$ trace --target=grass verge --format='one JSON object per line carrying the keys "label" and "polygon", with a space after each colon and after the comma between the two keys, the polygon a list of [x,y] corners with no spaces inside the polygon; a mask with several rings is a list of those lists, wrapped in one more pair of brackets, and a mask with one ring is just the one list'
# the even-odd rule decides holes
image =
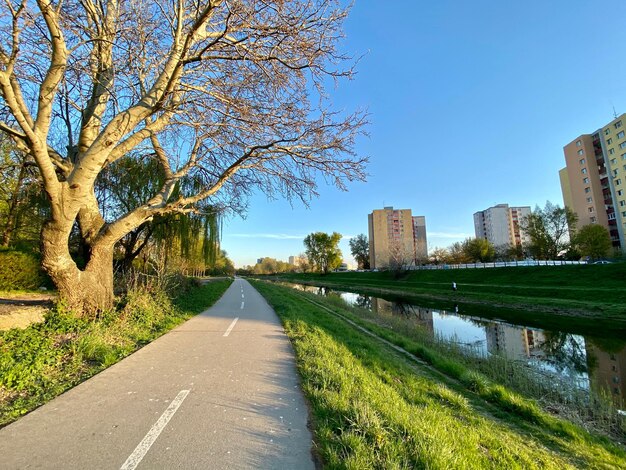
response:
{"label": "grass verge", "polygon": [[94,321],[77,318],[59,305],[49,311],[43,323],[32,325],[23,330],[14,329],[0,333],[0,427],[7,424],[122,359],[194,315],[199,313],[218,300],[230,284],[231,280],[221,280],[190,288],[173,300],[162,292],[152,292],[142,289],[129,292],[118,309],[108,312]]}
{"label": "grass verge", "polygon": [[565,420],[553,417],[542,411],[534,402],[491,382],[480,374],[452,361],[443,366],[444,374],[428,365],[409,361],[379,341],[370,337],[329,313],[326,309],[308,302],[303,294],[284,287],[256,282],[255,286],[266,298],[281,318],[295,350],[304,390],[311,404],[317,448],[327,468],[621,468],[626,465],[626,450],[605,438],[593,435]]}

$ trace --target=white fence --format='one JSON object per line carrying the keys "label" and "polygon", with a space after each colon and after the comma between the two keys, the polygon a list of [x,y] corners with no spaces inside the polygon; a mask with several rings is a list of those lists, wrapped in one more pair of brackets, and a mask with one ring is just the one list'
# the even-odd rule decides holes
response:
{"label": "white fence", "polygon": [[451,264],[429,265],[416,266],[414,265],[405,267],[406,270],[421,270],[444,269],[459,269],[482,268],[510,267],[527,266],[552,266],[575,265],[585,265],[589,263],[582,261],[545,260],[523,260],[521,261],[504,261],[484,263]]}

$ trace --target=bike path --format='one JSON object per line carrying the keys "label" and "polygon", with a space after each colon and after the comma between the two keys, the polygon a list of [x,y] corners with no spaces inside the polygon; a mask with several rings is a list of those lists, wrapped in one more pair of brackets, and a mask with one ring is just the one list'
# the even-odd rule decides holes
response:
{"label": "bike path", "polygon": [[288,469],[315,469],[311,453],[312,437],[307,427],[308,411],[299,385],[292,348],[276,315],[258,292],[244,279],[236,279],[220,300],[212,307],[118,363],[8,426],[0,430],[0,469],[173,469],[236,469],[255,468]]}

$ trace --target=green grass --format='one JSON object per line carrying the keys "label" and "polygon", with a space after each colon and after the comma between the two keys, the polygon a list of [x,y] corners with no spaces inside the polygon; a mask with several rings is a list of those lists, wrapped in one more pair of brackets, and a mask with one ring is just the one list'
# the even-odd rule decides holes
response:
{"label": "green grass", "polygon": [[[334,273],[325,276],[317,274],[283,274],[275,277],[295,282],[311,283],[366,293],[385,293],[421,299],[427,301],[449,301],[469,305],[487,305],[510,308],[514,317],[514,310],[533,313],[536,318],[558,315],[605,321],[605,325],[609,323],[620,322],[622,328],[626,328],[626,291],[622,288],[626,277],[626,263],[614,263],[607,265],[585,265],[538,267],[517,267],[478,269],[448,269],[411,271],[398,278],[392,272]],[[453,293],[450,286],[454,280],[458,286],[458,291]],[[525,315],[519,312],[517,316]]]}
{"label": "green grass", "polygon": [[113,364],[117,362],[214,303],[230,285],[230,280],[210,282],[202,287],[191,287],[174,300],[170,300],[164,293],[139,290],[129,292],[120,307],[103,315],[93,322],[76,317],[59,305],[48,312],[43,323],[33,325],[23,330],[15,329],[0,333],[0,426],[5,425]]}
{"label": "green grass", "polygon": [[[338,296],[325,297],[326,308],[370,331],[379,337],[403,348],[443,373],[461,382],[469,389],[483,396],[486,400],[497,401],[505,408],[513,408],[518,405],[516,399],[510,399],[507,394],[501,395],[496,383],[501,384],[526,397],[538,400],[543,408],[554,410],[573,419],[585,427],[593,428],[615,438],[626,442],[626,419],[619,417],[616,406],[610,398],[603,394],[590,396],[589,391],[578,388],[568,377],[547,376],[539,370],[527,367],[525,363],[509,359],[505,356],[497,355],[468,354],[467,349],[454,342],[438,337],[405,317],[381,315],[366,309],[349,306]],[[479,379],[475,372],[480,372],[496,384],[486,382]],[[309,294],[305,294],[310,302],[319,303],[320,297]],[[540,422],[546,414],[538,413],[531,418]],[[528,413],[533,408],[524,407],[523,412]]]}
{"label": "green grass", "polygon": [[[280,316],[294,347],[305,393],[311,404],[316,445],[325,467],[330,468],[555,468],[623,468],[626,464],[626,451],[605,438],[590,434],[571,423],[544,413],[535,402],[494,383],[464,365],[431,351],[431,363],[410,361],[379,341],[364,334],[319,306],[307,302],[304,294],[280,286],[255,282],[256,286]],[[397,338],[408,349],[416,343],[405,338]],[[338,306],[327,304],[332,310]],[[315,301],[326,303],[324,298]]]}

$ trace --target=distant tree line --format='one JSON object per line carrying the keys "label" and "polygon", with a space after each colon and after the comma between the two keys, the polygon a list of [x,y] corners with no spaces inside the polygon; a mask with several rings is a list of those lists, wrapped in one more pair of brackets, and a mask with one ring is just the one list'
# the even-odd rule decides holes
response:
{"label": "distant tree line", "polygon": [[598,259],[610,255],[612,244],[608,230],[600,225],[586,225],[577,230],[577,216],[570,208],[555,205],[548,201],[543,209],[537,206],[534,211],[521,222],[521,227],[528,236],[529,242],[523,245],[505,246],[495,246],[484,238],[468,238],[462,242],[457,242],[446,248],[435,248],[430,254],[429,261],[434,264],[462,264],[467,263],[518,260],[529,258],[541,260],[564,259],[576,260],[581,258]]}

